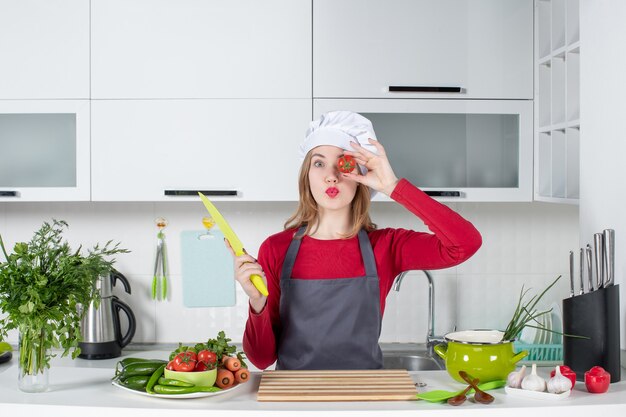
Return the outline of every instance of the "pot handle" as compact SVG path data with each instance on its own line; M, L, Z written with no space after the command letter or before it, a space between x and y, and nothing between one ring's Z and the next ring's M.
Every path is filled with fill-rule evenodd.
M529 352L525 350L524 350L514 355L511 359L511 363L514 364L516 363L528 355Z
M447 344L437 344L439 345L435 345L433 349L434 349L435 353L443 359L446 360L447 354Z

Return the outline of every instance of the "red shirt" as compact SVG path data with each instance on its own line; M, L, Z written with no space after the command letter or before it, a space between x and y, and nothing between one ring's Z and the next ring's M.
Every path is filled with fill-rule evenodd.
M452 267L470 258L479 248L482 242L481 236L471 223L449 208L433 199L406 180L401 179L390 197L422 220L432 233L390 228L375 230L368 234L373 249L380 285L380 297L381 315L384 311L386 298L395 278L400 272L410 270L430 270ZM265 308L257 314L250 310L243 338L243 348L250 361L259 369L265 369L277 360L277 342L281 329L279 313L280 289L280 278L284 257L296 230L290 229L271 236L264 241L259 250L258 261L266 275L269 294ZM291 277L302 279L325 279L359 277L365 275L364 267L357 237L348 239L320 240L304 235Z

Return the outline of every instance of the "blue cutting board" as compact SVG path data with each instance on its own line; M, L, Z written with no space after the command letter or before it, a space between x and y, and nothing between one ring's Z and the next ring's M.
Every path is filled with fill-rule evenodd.
M186 307L215 307L232 306L236 305L233 259L224 244L224 235L214 227L210 232L210 236L208 239L206 230L196 231L181 231L181 250L183 293L183 302Z

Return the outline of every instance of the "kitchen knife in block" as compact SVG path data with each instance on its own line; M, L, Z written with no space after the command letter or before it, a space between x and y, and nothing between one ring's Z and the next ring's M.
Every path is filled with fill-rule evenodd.
M240 256L244 254L243 245L242 243L232 229L218 210L210 201L206 196L199 192L198 193L207 210L222 232L230 244L235 253L236 256ZM260 293L268 297L268 290L263 280L260 276L255 274L256 275L251 275L250 280Z
M206 230L181 231L181 260L183 296L183 304L187 307L213 307L232 306L236 305L234 272L232 258L224 244L224 235L218 230L212 229L208 234Z

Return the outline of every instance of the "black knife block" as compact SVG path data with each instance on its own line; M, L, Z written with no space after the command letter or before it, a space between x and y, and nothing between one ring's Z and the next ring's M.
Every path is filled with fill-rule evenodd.
M611 374L611 383L620 381L620 329L619 288L617 284L588 293L568 298L563 300L563 334L585 336L589 339L585 339L563 336L563 342L564 364L576 372L577 380L583 381L585 372L594 366L601 366Z

